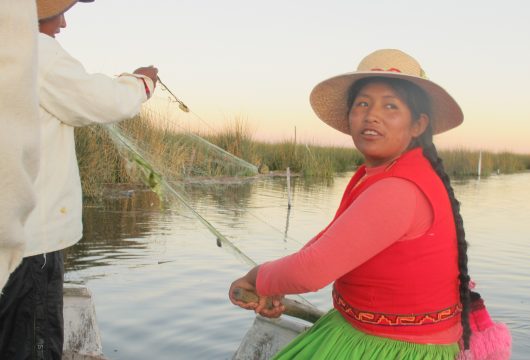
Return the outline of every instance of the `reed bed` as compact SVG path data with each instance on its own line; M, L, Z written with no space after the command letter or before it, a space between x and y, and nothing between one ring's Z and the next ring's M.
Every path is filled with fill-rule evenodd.
M530 169L530 154L525 155L506 152L496 152L462 149L454 149L450 150L443 150L439 152L442 159L447 173L452 177L458 178L469 177L475 177L479 175L479 160L480 154L482 154L481 165L481 176L488 176L492 174L509 174L524 171Z
M337 173L353 170L364 161L361 154L353 148L348 148L300 144L287 140L274 143L255 141L245 119L237 118L220 130L199 134L194 134L176 127L174 121L170 121L159 114L144 113L136 118L120 123L120 128L143 151L141 155L157 169L163 169L163 174L170 180L179 180L192 177L244 176L249 174L236 161L223 159L222 155L212 153L212 147L200 139L198 135L211 143L244 160L259 167L260 172L275 171L285 171L288 166L292 172L308 178L331 179ZM76 148L84 194L88 197L99 198L108 184L126 183L134 185L146 183L150 174L141 171L141 167L134 166L134 160L119 151L110 138L106 129L98 125L75 130ZM505 152L498 153L482 151L482 176L498 173L512 173L530 169L530 156ZM447 172L452 177L476 176L478 172L479 151L462 149L439 151Z
M99 197L103 190L105 184L138 182L139 179L132 179L127 170L125 161L112 142L107 132L101 126L89 126L91 127L75 128L75 139L77 156L84 195L88 197Z
M230 122L218 131L200 134L198 135L234 155L250 163L257 164L261 160L257 157L256 144L252 137L252 130L250 129L246 120L240 117L236 117L232 122Z

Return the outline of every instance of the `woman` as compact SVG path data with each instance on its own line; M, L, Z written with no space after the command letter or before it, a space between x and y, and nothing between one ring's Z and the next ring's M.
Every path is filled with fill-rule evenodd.
M458 341L462 338L465 348L469 345L470 329L468 320L469 304L467 248L459 205L432 140L432 136L457 126L464 120L459 106L445 90L428 80L417 61L401 51L386 49L374 52L362 60L356 72L340 75L318 84L312 91L311 104L319 118L336 129L352 136L355 146L365 156L365 164L358 169L347 187L335 217L329 225L299 251L287 257L258 266L232 284L231 289L239 287L256 292L260 297L259 303L242 304L231 297L233 303L271 318L282 314L281 296L317 290L332 282L334 307L307 332L297 338L277 355L275 359L454 359L459 351ZM273 309L264 308L267 297L273 297Z

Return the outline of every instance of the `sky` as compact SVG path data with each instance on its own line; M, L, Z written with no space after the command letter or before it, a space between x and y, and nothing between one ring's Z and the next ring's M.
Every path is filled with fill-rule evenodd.
M362 58L378 48L396 48L406 52L418 60L430 79L443 87L457 100L464 112L464 122L460 127L434 137L438 148L457 148L530 153L530 2L523 0L490 1L360 0L282 0L257 1L247 0L96 0L90 4L79 3L66 13L67 27L56 37L67 51L82 62L88 71L115 75L147 65L158 66L160 79L193 111L189 114L177 111L175 106L168 103L166 93L158 89L149 106L167 114L182 126L203 130L223 128L237 119L243 119L255 139L271 141L292 140L296 130L297 142L352 147L351 138L331 128L318 119L309 105L309 94L316 84L330 77L355 70Z

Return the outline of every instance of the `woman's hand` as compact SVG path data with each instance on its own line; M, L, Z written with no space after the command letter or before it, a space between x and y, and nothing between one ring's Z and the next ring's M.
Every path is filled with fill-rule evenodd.
M255 287L257 274L260 266L256 266L243 277L233 282L230 287L229 294L230 301L234 304L248 310L253 310L263 316L271 318L279 317L285 310L285 308L282 303L283 296L274 296L270 297L258 295ZM256 294L257 301L244 302L234 298L234 289L241 288Z
M282 302L284 295L278 296L266 297L260 297L260 305L262 304L261 299L266 299L263 302L263 309L259 305L254 311L265 317L272 318L276 318L282 315L285 310L285 307Z
M229 299L233 304L245 309L250 310L255 310L259 306L262 299L257 295L257 301L250 301L246 302L239 300L234 297L234 291L237 287L248 291L252 293L256 294L255 281L256 276L258 267L255 267L244 276L234 281L231 285L229 291Z

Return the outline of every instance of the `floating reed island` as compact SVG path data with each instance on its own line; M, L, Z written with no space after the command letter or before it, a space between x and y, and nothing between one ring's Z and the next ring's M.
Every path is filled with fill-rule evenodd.
M145 112L135 118L121 123L116 129L130 140L154 169L161 172L168 182L201 177L227 177L256 175L252 168L259 169L261 173L274 172L283 172L289 167L291 172L307 178L331 180L335 174L352 171L363 162L362 155L353 148L301 144L292 139L272 143L254 140L252 134L244 120L237 118L216 132L195 133L182 129L176 123L153 113ZM113 184L128 184L136 186L149 180L143 172L138 170L137 161L125 155L113 141L106 127L97 125L75 129L76 148L84 194L88 197L99 198L106 187ZM454 178L475 177L479 175L479 158L481 165L481 176L522 172L530 169L530 154L521 154L461 149L440 150L440 156L449 175Z

